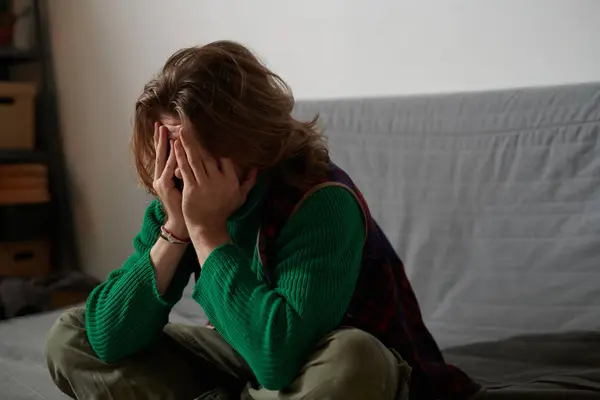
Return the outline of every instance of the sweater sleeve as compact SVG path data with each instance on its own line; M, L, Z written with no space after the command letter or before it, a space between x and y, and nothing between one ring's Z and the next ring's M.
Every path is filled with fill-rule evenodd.
M106 280L94 289L87 300L86 309L86 330L91 347L104 362L116 362L145 348L154 342L167 322L170 310L181 297L191 272L183 261L178 268L165 294L161 296L157 290L154 270L150 258L150 251L159 236L160 227L166 217L158 200L154 200L146 211L140 232L133 240L134 251L120 269L112 271Z
M228 244L215 249L206 260L193 294L205 311L211 322L221 334L247 361L261 384L268 389L278 390L290 385L316 344L325 334L338 327L350 302L360 270L365 231L362 212L353 195L342 187L325 187L312 194L283 228L276 242L276 254L272 255L271 273L272 287L250 270L251 261L234 245Z

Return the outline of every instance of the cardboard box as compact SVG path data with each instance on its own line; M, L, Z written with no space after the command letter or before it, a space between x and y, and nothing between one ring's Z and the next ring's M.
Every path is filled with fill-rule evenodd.
M32 163L28 164L0 164L0 177L45 177L47 176L47 166L43 164L35 164Z
M31 150L35 148L35 99L36 89L35 84L24 82L14 82L0 81L0 149L29 149Z
M5 205L28 204L35 204L49 202L50 200L50 196L48 191L44 189L14 189L12 190L0 190L0 206Z
M38 241L20 242L0 242L0 276L5 277L26 277L30 278L43 277L49 274L51 270L51 255L49 242L43 240Z
M42 203L50 201L50 194L48 190L47 169L46 165L34 164L7 164L5 165L0 165L0 205L29 204Z

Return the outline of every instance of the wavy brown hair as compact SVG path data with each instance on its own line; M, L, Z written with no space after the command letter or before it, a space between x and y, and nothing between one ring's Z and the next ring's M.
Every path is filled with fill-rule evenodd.
M307 122L299 121L292 116L294 100L291 90L281 78L266 67L245 46L229 41L219 41L202 46L182 49L170 57L160 72L147 84L136 103L132 143L137 171L144 186L152 193L155 157L153 125L163 114L176 115L190 122L201 144L215 157L229 157L244 170L255 167L261 170L271 170L274 176L283 182L299 188L309 188L328 172L329 157L323 134L316 127L317 117Z

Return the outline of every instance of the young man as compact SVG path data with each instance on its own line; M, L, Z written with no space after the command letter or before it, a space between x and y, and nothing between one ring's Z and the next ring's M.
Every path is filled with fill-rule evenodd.
M46 348L50 372L59 389L75 399L155 398L166 399L406 399L467 398L479 389L462 371L446 364L421 318L419 309L401 262L370 214L364 199L349 177L331 162L316 121L304 122L292 118L293 98L285 83L256 59L248 49L234 42L219 42L187 49L174 53L157 77L147 84L136 105L133 145L138 171L144 185L156 198L147 211L130 258L90 295L85 309L71 310L62 315L50 332ZM191 274L197 275L193 296L209 317L212 327L168 324L169 311L180 298Z

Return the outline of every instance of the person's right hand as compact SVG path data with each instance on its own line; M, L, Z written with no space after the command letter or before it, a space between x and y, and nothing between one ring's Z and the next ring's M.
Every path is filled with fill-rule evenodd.
M168 138L168 130L158 122L154 124L154 139L156 155L156 160L153 187L159 198L167 215L167 220L165 223L165 228L176 237L181 240L185 240L189 239L189 235L182 212L182 194L180 190L175 187L174 179L177 163L174 148L173 141ZM168 152L170 141L172 152Z

